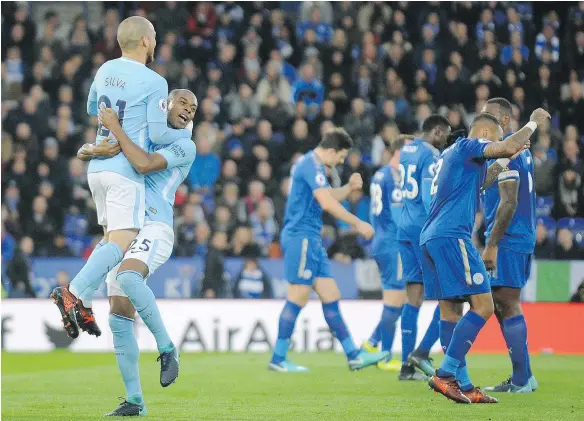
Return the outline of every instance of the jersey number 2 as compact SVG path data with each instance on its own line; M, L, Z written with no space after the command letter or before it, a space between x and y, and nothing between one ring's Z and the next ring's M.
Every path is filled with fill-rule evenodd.
M436 164L434 177L432 181L430 193L432 196L436 194L438 189L437 182L438 177L443 163L443 159L439 159L437 163Z
M115 103L118 108L118 118L121 126L123 124L123 120L126 106L127 102L120 99ZM103 102L106 108L111 108L111 101L108 96L102 95L98 100L98 110ZM98 127L97 132L98 136L102 136L105 137L109 136L110 131L104 126L100 123Z

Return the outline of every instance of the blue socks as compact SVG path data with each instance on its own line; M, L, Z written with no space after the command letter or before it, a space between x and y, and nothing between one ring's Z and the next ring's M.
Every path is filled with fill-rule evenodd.
M487 321L471 310L464 315L457 324L453 332L452 338L448 346L444 360L437 372L439 377L452 377L456 375L459 367L470 349L478 334Z
M422 340L417 349L421 352L428 355L430 351L435 342L439 339L440 335L439 331L440 313L440 309L439 305L437 305L432 320Z
M381 340L381 323L382 325L381 319L368 340L368 342L371 346L376 347Z
M402 339L402 364L405 364L410 353L414 350L417 333L417 324L419 308L407 303L403 305L401 317L402 317L401 323Z
M100 247L95 249L84 266L70 284L69 289L72 294L78 298L82 296L86 296L96 291L105 278L108 272L121 262L124 254L121 248L116 243L108 243Z
M442 348L445 353L451 341L456 324L457 323L441 320L439 322L440 339ZM460 383L462 391L471 391L474 387L470 379L465 358L460 363L456 372L456 378Z
M401 307L396 307L392 306L384 305L380 325L381 325L382 351L389 351L391 356L391 351L394 339L396 327L396 323L398 319L401 315Z
M139 356L139 349L136 337L134 331L134 320L114 314L109 314L109 324L112 332L116 358L118 365L126 390L126 401L142 406L144 406L144 402L140 382L138 362Z
M118 273L117 278L121 288L130 300L138 313L148 328L155 338L159 352L161 353L170 351L175 347L167 332L163 322L157 305L155 301L155 297L151 289L147 286L143 277L140 273L128 270Z
M502 321L502 330L507 346L511 360L513 369L513 373L511 379L512 383L517 386L522 386L526 385L531 375L530 361L527 343L527 328L524 316L521 314Z
M279 323L278 336L275 346L271 362L277 364L286 360L286 356L290 345L290 339L293 333L296 321L302 307L289 301L286 301L285 305L280 315Z
M339 340L349 361L355 359L359 353L359 349L356 347L343 319L339 309L339 300L329 303L323 303L322 306L325 319L335 337Z

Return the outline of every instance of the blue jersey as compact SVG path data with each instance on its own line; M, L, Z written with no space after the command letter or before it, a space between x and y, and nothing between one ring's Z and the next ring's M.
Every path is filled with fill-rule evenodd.
M372 249L373 255L379 255L388 253L392 249L397 252L397 219L401 210L401 199L402 193L400 187L400 180L399 175L394 169L389 166L384 166L376 172L371 182L370 189L371 200L370 205L370 219L375 232L372 243Z
M315 153L312 151L304 155L295 165L292 169L290 192L286 203L283 235L297 236L302 235L316 236L320 237L322 226L322 209L312 192L317 189L330 187L326 175L325 166Z
M117 113L124 131L130 139L144 150L148 152L150 140L155 143L168 144L183 138L190 138L192 134L189 129L183 129L177 130L168 128L167 121L167 108L168 86L166 80L143 64L125 57L121 57L107 62L100 67L91 86L87 103L87 111L89 115L97 115L99 106L103 104L108 108L113 108ZM87 171L91 173L107 171L117 173L137 182L143 183L143 176L137 173L123 154L119 154L114 157L106 159L92 160ZM96 143L99 144L102 140L110 135L109 130L100 125L97 131Z
M402 193L402 212L397 236L399 240L405 240L418 244L420 233L427 217L427 207L430 201L430 185L434 176L434 170L439 153L438 150L422 139L416 138L411 144L403 146L400 151L400 166ZM426 195L426 205L424 202L424 195Z
M420 245L424 244L430 239L447 237L470 241L476 213L480 202L480 188L485 180L487 166L484 152L490 141L482 139L459 138L456 142L442 153L436 165L435 174L431 187L432 198L429 213L420 236Z
M518 157L510 161L509 166L498 176L498 182L504 182L510 180L515 180L519 181L518 201L516 210L508 228L499 242L499 246L505 247L518 252L529 254L533 252L535 245L536 220L535 213L536 195L534 189L533 177L534 171L533 159L530 150L524 150ZM498 184L496 182L486 190L484 203L486 224L487 228L486 235L488 239L494 224L496 213L500 200ZM490 160L489 165L496 161Z
M145 200L146 220L161 222L166 224L173 228L173 208L176 192L178 188L187 176L196 156L196 148L194 142L189 138L183 138L169 145L152 145L150 152L162 155L167 161L167 169L148 174L145 178Z

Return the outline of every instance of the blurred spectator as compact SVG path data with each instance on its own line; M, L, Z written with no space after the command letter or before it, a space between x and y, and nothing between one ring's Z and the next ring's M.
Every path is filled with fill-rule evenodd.
M366 110L365 102L360 97L352 100L351 112L345 118L344 123L344 127L348 134L350 134L354 142L354 147L366 154L370 154L372 145L373 138L375 134L375 122L371 115Z
M47 250L47 256L64 257L74 257L73 253L67 245L65 235L59 234L54 238L52 246Z
M562 131L567 125L575 125L578 129L580 133L584 133L584 121L581 117L584 113L584 97L581 83L576 81L572 81L569 86L569 98L561 104L560 113L560 119Z
M13 290L10 296L18 296L20 293L29 298L35 298L36 295L32 288L30 280L30 274L32 269L30 259L32 257L34 249L34 241L29 237L23 237L20 241L18 249L16 250L12 259L8 264L6 271L6 274L10 280Z
M554 254L554 243L549 238L548 231L544 223L538 222L536 226L536 242L534 251L534 255L536 259L549 259L553 258Z
M315 79L313 65L307 64L302 67L302 69L300 78L294 83L292 97L296 103L301 102L306 105L308 112L308 116L312 119L317 115L324 98L324 88L321 82Z
M583 251L579 248L578 244L574 240L574 233L570 229L566 228L560 228L558 231L558 243L555 249L555 258L561 260L574 260L581 259Z
M261 201L266 198L265 193L265 186L260 180L254 180L249 183L248 190L248 195L240 199L237 208L237 218L240 222L245 223L249 222L249 217L254 213L255 213Z
M224 263L225 251L227 247L227 234L224 232L215 232L212 236L211 243L205 259L205 267L201 290L203 298L221 298L225 296L226 288L226 282L224 278Z
M560 45L559 38L555 35L553 26L549 23L545 23L542 32L537 35L536 39L535 48L534 52L536 57L541 60L545 50L551 52L551 58L554 63L559 61L560 55Z
M200 2L194 6L193 5L192 13L187 19L186 26L187 24L187 33L190 37L190 43L196 46L202 42L201 38L206 38L211 36L214 31L216 23L216 12L211 2Z
M201 189L205 191L212 191L215 183L219 175L221 163L219 158L215 153L211 152L211 144L209 140L203 137L197 142L197 155L194 163L188 175L187 179L191 187L197 189Z
M250 215L249 219L253 232L255 241L260 248L262 255L267 255L269 246L272 242L277 234L278 228L274 215L274 208L270 199L263 199L259 203L255 212Z
M329 22L322 21L322 14L320 9L318 6L314 6L310 12L310 19L301 21L297 25L297 37L300 39L304 39L307 31L313 31L316 35L316 39L319 44L327 44L330 40L332 36L332 28Z
M245 247L253 243L253 235L252 231L250 227L246 225L241 225L236 228L231 240L231 247L230 251L231 256L237 257L241 257L243 251Z
M580 303L584 302L584 279L583 281L578 287L576 291L572 296L569 302Z
M30 218L24 227L25 232L34 242L34 247L38 255L46 255L48 252L48 248L57 233L57 227L53 218L47 213L48 209L48 205L46 199L40 195L34 198L31 217Z
M251 127L255 124L256 120L260 115L260 105L253 95L253 92L249 85L242 83L239 87L239 94L232 99L230 107L229 117L231 121L244 120L244 126Z
M328 250L328 256L336 261L346 264L350 264L353 260L366 257L364 251L358 243L357 235L353 233L347 233L338 237Z
M244 261L242 269L237 278L233 287L233 298L240 298L255 299L260 298L273 298L272 288L270 279L262 269L258 261L261 253L258 246L254 245L244 247L242 254Z
M179 256L194 256L197 246L196 230L198 226L205 223L205 218L201 207L194 204L189 204L184 207L183 215L175 219L176 244L175 253Z
M522 43L522 35L520 31L515 31L511 33L511 44L506 46L501 50L501 54L500 59L501 63L506 66L512 60L513 52L517 50L520 52L524 60L528 60L530 51L528 47Z
M284 222L284 216L286 201L288 197L290 186L291 181L290 177L286 177L281 181L279 189L279 194L275 194L272 199L274 205L274 209L276 221L279 226L283 228Z
M584 216L584 194L583 183L584 166L579 155L579 144L574 140L565 140L563 146L563 151L564 155L558 167L559 180L558 187L556 191L556 201L555 214L556 218L569 217Z

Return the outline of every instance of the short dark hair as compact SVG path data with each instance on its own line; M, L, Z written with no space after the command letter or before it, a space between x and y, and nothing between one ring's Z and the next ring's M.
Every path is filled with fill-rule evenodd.
M499 126L499 122L497 118L491 114L487 113L482 113L477 115L471 124L470 128L472 129L476 124L485 121L487 121L495 125Z
M488 99L487 104L494 104L499 105L500 109L503 113L504 114L511 115L512 113L512 107L511 103L507 99L500 97L495 97L495 98Z
M351 149L353 146L353 141L349 134L342 128L336 126L335 128L328 130L324 135L320 143L319 142L319 147L326 149L334 149L335 151L339 151L347 149Z
M450 123L446 118L441 115L437 114L433 114L426 118L423 123L422 128L423 132L428 132L432 130L437 127L441 127L446 128L450 127Z

